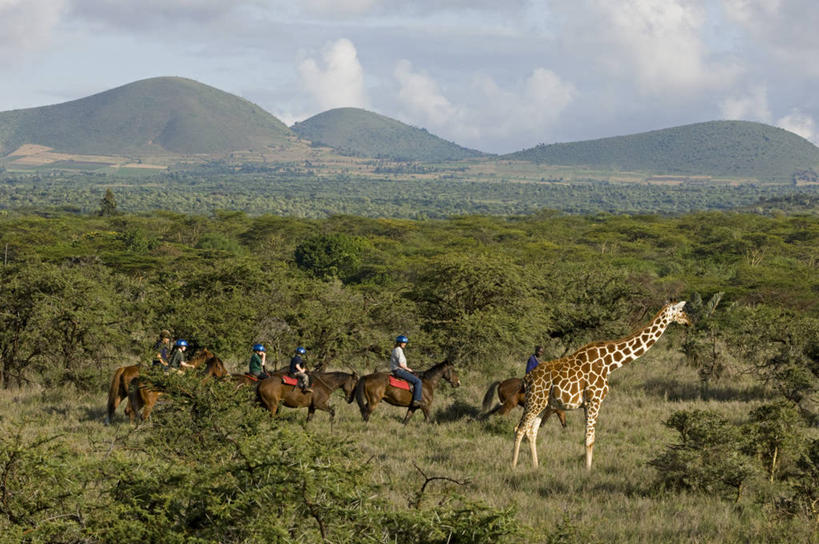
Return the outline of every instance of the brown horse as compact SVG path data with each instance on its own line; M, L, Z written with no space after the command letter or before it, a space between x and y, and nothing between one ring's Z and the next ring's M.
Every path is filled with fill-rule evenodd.
M371 414L381 400L395 406L409 407L402 423L406 424L417 408L411 407L412 395L411 391L395 387L389 384L390 373L380 372L365 376L361 378L356 389L356 398L364 421L368 421ZM434 397L434 391L438 381L442 378L449 382L453 388L460 386L460 381L451 362L446 360L419 374L422 381L422 409L426 421L429 421L430 407Z
M150 388L140 377L137 377L131 382L128 394L130 413L129 411L130 420L133 424L135 418L140 422L148 418L153 408L162 392ZM203 382L212 377L221 378L229 374L221 359L211 354L211 357L206 360L203 372Z
M330 396L334 390L341 388L344 392L347 403L351 403L359 377L357 373L333 372L314 372L310 374L312 392L304 392L297 386L282 383L282 376L285 372L273 374L259 383L256 390L258 401L275 416L281 401L286 406L292 408L308 407L307 422L311 420L317 408L318 409L328 412L332 421L336 412L329 404Z
M257 384L264 380L246 373L232 373L229 378L237 384L237 388L246 385L252 385ZM288 373L288 368L284 368L270 373L268 373L268 377L276 376L280 376Z
M483 399L482 408L483 417L486 418L496 413L504 415L517 406L524 407L526 397L522 379L513 377L502 381L493 382L489 387ZM565 412L557 409L555 412L563 428L566 428ZM497 393L500 403L490 410L494 397L495 389L497 389ZM544 418L541 423L542 426L548 418Z
M140 365L129 365L117 369L113 375L109 391L107 405L106 424L111 424L115 412L122 400L128 396L129 387L132 380L140 375ZM189 363L195 367L197 367L212 357L214 354L205 348L195 354ZM133 422L133 416L130 405L126 405L125 412Z

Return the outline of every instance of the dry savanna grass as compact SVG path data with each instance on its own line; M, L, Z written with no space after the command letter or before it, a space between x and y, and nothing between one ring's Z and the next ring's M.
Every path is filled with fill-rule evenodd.
M482 398L490 382L521 373L522 361L501 361L491 375L461 371L462 388L454 389L443 381L436 392L431 424L425 424L419 411L406 427L400 423L405 410L380 403L367 425L362 422L355 402L348 406L337 392L332 403L337 410L334 424L325 412L318 412L312 423L305 425L306 410L280 409L279 416L289 425L304 426L305 432L348 436L350 447L359 450L361 461L371 466L370 476L387 498L400 508L410 508L419 500L433 504L455 493L497 508L514 508L519 521L531 528L527 541L546 542L560 529L571 528L569 542L811 542L817 530L804 522L778 518L747 498L736 504L713 495L662 492L655 487L656 472L648 463L679 437L662 424L675 410L710 409L739 422L751 408L766 400L762 389L735 379L702 392L694 370L684 366L680 354L661 345L639 360L611 375L611 390L600 411L593 471L584 468L584 430L582 410L568 413L568 429L562 430L554 417L539 432L538 445L541 467L533 470L527 446L522 447L521 462L515 471L511 467L513 430L522 410L485 420L478 417ZM133 430L119 408L115 425L104 427L105 393L76 395L68 392L31 389L0 391L0 428L5 436L22 425L25 433L65 433L78 454L104 456L130 433L151 433L151 423ZM248 411L258 409L249 401ZM429 477L424 493L418 494ZM415 361L419 369L428 365Z

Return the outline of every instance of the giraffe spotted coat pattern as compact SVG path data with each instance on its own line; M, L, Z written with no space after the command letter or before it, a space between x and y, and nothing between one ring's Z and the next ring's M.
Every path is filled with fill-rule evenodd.
M573 410L581 407L585 410L586 428L585 438L586 454L586 468L591 469L593 448L595 440L595 427L601 404L609 390L608 379L610 372L641 356L656 343L671 323L690 325L690 319L683 310L684 302L670 303L663 307L649 324L628 336L619 340L595 342L586 345L570 355L538 366L524 378L526 397L524 412L519 424L515 429L515 439L512 466L517 466L520 446L524 435L529 440L533 466L538 467L536 439L541 420L557 410Z

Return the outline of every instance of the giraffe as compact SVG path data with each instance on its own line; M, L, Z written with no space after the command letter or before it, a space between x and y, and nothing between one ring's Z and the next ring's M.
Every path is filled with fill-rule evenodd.
M524 412L519 424L515 428L515 439L512 466L517 466L520 447L524 434L529 441L533 466L538 467L536 439L541 420L560 410L571 410L583 407L585 412L586 426L585 441L586 453L585 460L587 470L591 469L593 448L595 440L595 426L601 404L608 391L608 377L610 372L641 356L657 341L672 322L691 326L691 321L683 310L685 301L665 305L649 324L628 336L619 340L595 342L585 345L571 355L542 364L525 376L526 399Z

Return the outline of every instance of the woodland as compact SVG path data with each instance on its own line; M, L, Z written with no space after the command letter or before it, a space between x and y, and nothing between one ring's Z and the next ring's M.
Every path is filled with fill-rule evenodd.
M819 218L813 208L789 210L782 200L771 213L725 210L616 214L600 208L581 215L545 208L488 215L471 209L445 218L391 218L344 214L332 207L315 217L196 208L184 212L125 210L119 188L73 209L46 207L35 198L29 208L0 210L0 542L460 542L816 542L819 529ZM429 424L418 413L403 427L401 409L381 404L368 423L338 395L334 421L323 412L306 424L304 410L281 409L275 418L260 408L251 389L189 375L158 379L167 394L147 422L135 427L120 410L111 426L103 425L107 392L114 369L127 364L148 364L160 329L217 354L233 372L244 372L254 342L266 344L269 366L284 367L298 344L307 347L309 365L364 374L385 369L395 335L407 334L410 365L422 370L447 358L455 364L462 386L440 385ZM558 358L592 341L621 338L647 323L668 300L685 301L692 327L671 326L654 349L615 374L598 423L595 466L588 474L583 466L583 411L570 412L565 432L551 419L540 432L541 467L533 470L525 453L515 471L510 467L513 429L521 413L483 418L480 403L490 382L520 375L534 345L543 345L546 359Z
M473 171L461 163L438 164L366 160L349 170L291 162L271 166L214 161L199 167L153 174L138 171L132 176L89 171L47 170L38 173L0 172L0 209L61 210L93 214L106 190L114 191L120 212L143 213L164 209L195 215L206 215L226 209L242 211L253 216L267 214L320 218L338 214L371 217L421 219L441 219L458 215L520 215L536 213L545 208L572 214L622 213L633 214L677 214L708 210L729 210L744 208L765 211L777 210L769 201L785 200L783 209L790 210L801 201L804 213L815 213L815 203L819 195L819 184L757 184L730 180L697 181L682 177L671 183L613 182L619 173L559 168L526 171L520 164L488 172Z

